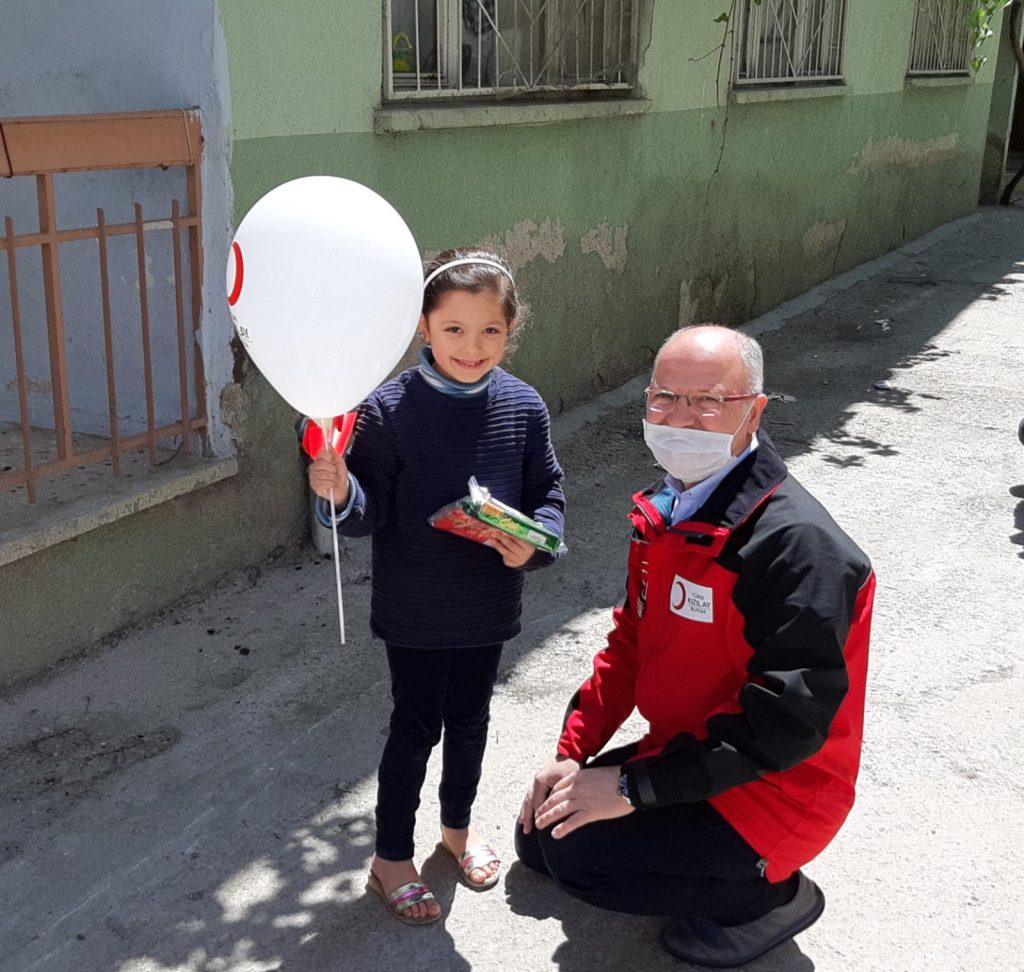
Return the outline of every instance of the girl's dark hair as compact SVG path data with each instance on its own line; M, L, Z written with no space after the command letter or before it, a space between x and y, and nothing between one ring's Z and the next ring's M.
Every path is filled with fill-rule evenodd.
M452 248L442 252L424 264L424 279L441 266L450 262L463 259L480 259L496 263L508 270L507 274L486 263L466 263L446 269L435 277L424 290L422 312L426 317L437 307L445 293L454 290L464 290L474 293L491 292L498 298L501 304L506 322L511 325L519 321L521 309L517 290L511 276L511 270L504 259L490 251L465 248Z

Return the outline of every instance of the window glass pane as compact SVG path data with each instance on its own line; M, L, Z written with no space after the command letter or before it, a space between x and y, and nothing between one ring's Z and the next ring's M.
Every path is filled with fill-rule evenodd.
M434 0L392 0L392 24L391 48L392 66L396 87L417 87L417 76L421 84L437 85L438 41L438 29L437 6Z

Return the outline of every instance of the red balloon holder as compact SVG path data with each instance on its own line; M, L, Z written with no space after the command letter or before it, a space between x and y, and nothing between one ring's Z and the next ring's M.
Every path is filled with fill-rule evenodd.
M357 413L354 411L332 418L328 436L325 436L324 431L318 422L312 419L307 419L302 439L302 448L312 459L316 459L322 450L328 446L335 454L343 456L348 448L357 418Z
M302 433L301 444L304 451L314 460L326 449L330 449L335 455L344 456L349 445L357 421L357 413L353 411L333 418L329 420L306 418ZM345 630L340 567L340 557L336 524L332 530L333 554L337 591L340 635L341 644L345 645ZM330 511L333 517L335 513L334 491L330 495Z

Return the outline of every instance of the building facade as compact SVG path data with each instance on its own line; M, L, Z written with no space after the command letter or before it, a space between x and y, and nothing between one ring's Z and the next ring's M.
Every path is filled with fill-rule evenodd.
M33 460L24 426L38 439L62 432L52 398L63 380L52 356L55 333L67 356L66 427L93 416L93 438L146 433L147 394L159 399L159 381L117 376L123 395L105 427L110 357L128 358L138 342L133 299L147 306L156 373L175 356L173 261L154 241L175 227L166 214L119 218L129 245L109 251L111 291L125 301L106 356L98 351L104 307L91 256L73 257L72 249L96 247L102 234L91 219L83 238L33 236L43 170L17 158L0 186L0 216L14 217L19 267L61 253L61 307L54 309L46 274L17 269L22 354L15 348L10 276L0 271L0 423L9 473L0 523L0 679L24 677L212 584L223 574L302 540L307 500L290 410L252 367L234 336L222 289L232 229L260 196L283 181L310 174L340 175L372 187L398 208L425 254L458 244L491 245L509 259L530 309L528 329L511 367L538 388L556 413L646 369L663 339L680 324L712 320L737 326L828 278L973 210L993 130L1007 132L1014 80L996 42L978 71L963 23L964 0L739 0L694 5L655 0L385 0L360 3L196 0L185 9L151 0L114 0L98 15L49 0L23 0L7 13L0 43L0 118L194 111L202 126L201 209L182 224L186 237L201 216L201 249L189 251L202 273L185 295L196 311L186 328L181 414L194 424L149 427L141 470L128 478L91 459L80 470L66 451L60 472L39 478L36 501L27 502L24 465ZM114 190L150 206L156 170L96 170L54 177L58 199L90 212Z

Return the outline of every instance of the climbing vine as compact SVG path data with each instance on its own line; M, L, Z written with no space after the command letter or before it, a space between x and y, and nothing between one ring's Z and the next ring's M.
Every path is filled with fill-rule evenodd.
M968 12L967 23L971 39L973 52L971 63L973 70L977 73L988 58L979 53L979 49L986 40L994 35L991 25L993 18L1002 10L1011 4L1014 0L981 0Z

